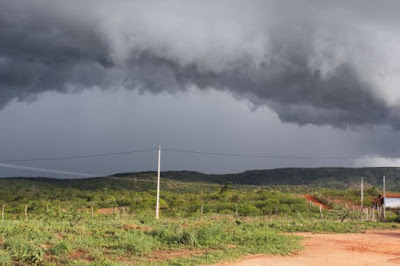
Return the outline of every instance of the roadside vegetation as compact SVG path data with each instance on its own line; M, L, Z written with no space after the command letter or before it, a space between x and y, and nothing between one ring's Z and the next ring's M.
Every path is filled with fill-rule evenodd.
M353 189L341 190L299 186L283 186L267 187L234 185L228 182L224 185L163 179L161 194L161 220L154 220L155 192L154 176L149 174L134 178L122 177L99 178L64 182L50 179L0 179L0 204L5 204L4 220L0 226L0 265L80 265L84 264L101 265L193 265L214 263L223 260L234 259L247 254L289 254L302 249L300 238L289 233L294 232L336 232L340 233L359 232L370 228L385 229L398 229L397 216L388 213L389 222L385 223L362 221L357 216L347 215L343 220L346 210L337 200L358 204L357 191ZM320 200L332 205L333 210L322 210L321 214L319 209L304 198L304 194L314 195ZM367 203L379 190L371 186L365 193ZM28 209L25 217L25 205Z

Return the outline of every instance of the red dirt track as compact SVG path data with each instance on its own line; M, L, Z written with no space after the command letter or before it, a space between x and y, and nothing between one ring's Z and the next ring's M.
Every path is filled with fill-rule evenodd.
M314 197L315 196L309 195L303 195L304 198L311 202L315 205L319 207L320 206L324 209L330 209L332 208L324 204Z
M305 237L302 243L306 250L290 256L254 255L235 262L228 262L216 265L223 266L247 266L270 265L276 266L303 265L322 265L326 266L347 265L353 266L364 265L400 265L400 230L372 230L364 233L356 234L324 234L298 233L294 234Z

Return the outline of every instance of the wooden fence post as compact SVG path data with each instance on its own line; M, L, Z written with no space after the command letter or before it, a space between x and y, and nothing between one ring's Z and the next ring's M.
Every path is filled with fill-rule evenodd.
M93 219L94 218L94 214L93 205L91 208L91 218Z
M203 216L204 210L204 204L202 204L201 207L201 216Z
M121 208L120 207L116 207L116 212L115 210L116 216L116 218L120 218L121 216Z
M375 208L372 208L372 221L375 222L376 220L375 212Z
M4 216L5 208L5 204L3 204L2 207L2 222L4 222Z
M379 222L381 218L381 208L379 205L377 208L377 214L376 215L378 223Z
M323 222L322 208L320 204L319 207L320 214L321 222Z
M25 208L25 219L26 223L28 221L28 217L27 206L28 206L26 203Z
M235 203L236 210L235 211L236 216L238 216L238 205L239 204Z

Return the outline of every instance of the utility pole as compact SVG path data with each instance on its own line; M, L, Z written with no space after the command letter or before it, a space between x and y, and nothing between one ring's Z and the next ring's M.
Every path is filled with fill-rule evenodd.
M159 145L158 154L158 164L157 181L157 192L156 209L156 218L158 221L159 217L159 205L160 187L160 174L161 156L161 145Z
M27 204L25 206L25 212L24 210L25 214L25 221L27 222L28 221L28 217Z
M386 197L386 189L385 180L385 176L383 176L383 221L386 221L386 203L385 205Z
M361 177L361 211L363 208L364 193L364 192L363 177Z

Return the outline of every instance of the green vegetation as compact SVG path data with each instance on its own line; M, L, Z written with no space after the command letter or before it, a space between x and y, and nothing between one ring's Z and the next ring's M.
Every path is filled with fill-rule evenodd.
M23 206L27 203L30 216L49 214L59 216L78 215L78 212L88 212L93 206L95 211L101 208L117 208L121 212L123 207L126 212L138 214L151 213L156 204L155 177L147 176L140 179L133 179L112 177L82 180L68 180L64 181L48 179L0 179L0 198L6 205L8 218L23 219ZM239 215L252 216L274 214L283 214L292 215L297 212L312 211L316 216L319 211L310 208L306 201L300 195L279 191L275 188L265 188L250 186L231 187L230 185L220 185L200 183L189 183L172 180L163 179L160 203L164 216L173 217L189 217L195 215L199 215L202 208L204 214L212 213L231 214L236 213L236 206Z
M351 188L347 189L340 190L336 189L325 189L321 188L312 194L313 196L326 205L334 208L339 209L343 208L343 204L348 203L359 205L361 204L360 189ZM364 206L370 207L373 199L377 198L377 196L382 192L377 188L372 186L364 188ZM337 199L341 199L338 203Z
M105 265L122 264L129 264L135 261L140 264L181 263L189 264L208 263L215 262L221 259L236 257L249 253L287 254L301 248L297 237L280 235L275 229L268 229L267 225L256 220L249 222L239 221L230 216L215 216L211 221L207 218L178 220L174 219L166 219L159 222L152 221L145 223L133 218L119 219L105 216L94 220L82 220L72 226L69 220L53 219L48 221L36 220L27 223L19 221L6 221L0 228L0 239L4 240L1 245L1 264L6 265L17 263L38 265L43 263L51 265L89 263Z
M163 172L163 177L175 180L189 182L200 182L222 184L229 182L233 184L264 186L317 186L327 188L345 189L354 186L359 186L361 177L365 178L364 183L378 187L382 187L382 177L386 175L386 185L388 190L400 190L400 168L396 167L380 167L358 168L352 168L326 167L324 168L288 168L264 170L251 170L235 174L223 174L225 175L212 174L208 175L203 173L188 171L175 171ZM148 174L155 175L155 172L147 172L143 173L125 173L114 175L120 177L127 177L140 176L144 174Z
M32 220L28 222L18 221L6 221L0 226L1 254L0 265L10 265L16 263L39 265L39 264L54 265L66 264L71 265L86 263L97 265L121 265L135 263L144 265L175 264L196 265L200 263L210 263L229 258L236 258L245 254L287 254L301 249L299 237L279 234L283 232L310 231L315 232L356 232L360 230L371 228L397 228L395 224L349 222L345 223L331 221L323 222L316 220L308 220L304 222L301 218L276 216L272 217L236 217L232 215L213 215L194 218L187 218L181 219L167 218L157 221L145 216L131 216L117 219L113 216L103 215L94 219L86 218L74 223L67 219L54 218L49 220Z
M341 222L347 211L342 202L359 203L359 191L355 189L330 189L313 186L265 186L243 185L227 182L222 184L195 182L184 182L171 178L163 178L161 185L161 219L157 221L154 217L155 195L155 177L150 172L141 174L74 180L61 180L41 178L35 179L30 178L0 179L0 204L5 204L5 220L0 225L0 265L58 265L62 264L73 265L91 264L96 265L129 265L133 264L146 265L189 265L208 264L249 254L263 253L268 254L289 254L302 248L299 237L281 233L300 232L336 232L340 233L357 232L371 228L390 229L399 227L396 223L383 223L362 221L355 215L346 215L346 219ZM319 209L303 199L304 194L311 194L334 209L323 211L323 220L320 216ZM370 186L365 189L366 206L380 192L377 188ZM387 217L394 222L398 217L389 211ZM25 221L24 208L26 204L28 208L28 221Z

